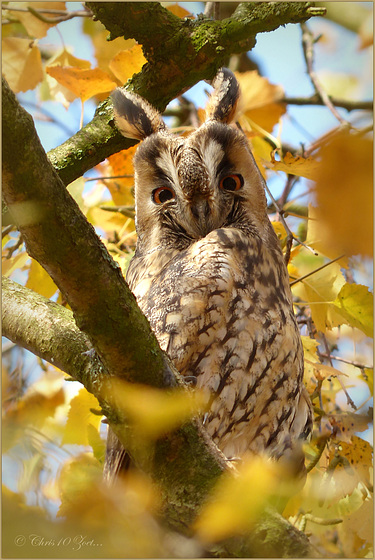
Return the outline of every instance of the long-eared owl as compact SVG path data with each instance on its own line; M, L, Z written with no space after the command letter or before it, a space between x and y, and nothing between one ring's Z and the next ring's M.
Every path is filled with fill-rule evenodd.
M143 140L134 156L137 245L127 273L127 280L142 311L147 317L160 345L182 375L195 378L197 387L207 391L209 408L203 419L204 426L227 458L239 457L248 451L256 453L265 452L276 459L295 447L298 441L309 435L312 420L311 405L303 383L303 349L294 313L288 275L277 237L268 217L263 178L254 160L245 135L238 127L231 125L239 95L239 87L234 75L228 69L221 69L213 82L214 89L206 111L206 121L187 137L179 137L170 132L156 110L142 98L119 87L112 95L116 124L124 136Z

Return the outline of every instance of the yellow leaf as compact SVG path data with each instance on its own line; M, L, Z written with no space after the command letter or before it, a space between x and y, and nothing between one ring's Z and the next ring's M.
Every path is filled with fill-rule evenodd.
M118 86L114 81L113 82L107 73L97 68L95 69L84 69L73 67L47 66L46 69L47 73L58 81L62 85L67 88L80 98L84 102L88 99L99 93L109 92Z
M44 297L49 298L54 295L58 288L47 272L44 269L36 260L32 259L27 282L26 287L33 290L41 295L46 296Z
M101 416L91 413L90 408L96 409L100 409L97 399L84 388L72 399L62 440L62 444L69 443L84 445L89 445L88 432L88 427L91 423L97 430L101 420Z
M323 332L328 329L346 322L346 319L338 312L336 307L333 303L342 287L345 283L345 279L340 270L340 266L335 262L325 268L316 272L300 282L293 286L293 292L310 305L312 317L317 329Z
M316 183L315 187L318 205L318 212L325 230L320 234L326 236L326 244L335 249L338 254L344 253L348 256L360 254L372 257L373 253L373 141L346 131L342 131L334 136L331 141L321 148L319 154L321 162L315 177Z
M184 389L174 389L169 391L126 382L119 380L112 380L103 391L103 396L126 415L128 420L142 437L153 439L175 429L194 416L204 411L207 404L207 398L200 391L188 391Z
M85 504L84 501L88 494L92 494L95 487L101 481L102 475L102 469L100 463L93 457L86 453L84 453L64 463L59 480L61 503L57 516L60 517L73 514L80 514L77 510L77 505L84 509Z
M43 80L43 71L40 50L28 39L12 37L7 37L2 40L2 72L8 82L10 87L15 93L22 92L35 88L37 84Z
M14 256L9 259L2 259L2 275L8 277L14 272L14 270L18 269L22 270L27 262L30 258L26 252L20 252Z
M344 373L331 366L321 364L321 363L312 362L308 360L305 357L305 362L312 366L314 370L314 374L317 380L322 380L326 379L330 377L337 377L342 375L346 375Z
M88 444L92 447L94 457L102 464L104 463L106 444L102 439L98 430L94 427L91 422L87 427Z
M346 283L343 286L334 302L334 304L350 325L358 328L368 336L373 338L373 295L366 286Z
M240 86L241 94L239 109L239 114L244 114L245 117L249 119L268 132L272 132L274 126L278 123L280 118L286 111L286 105L280 102L284 95L283 90L281 86L271 84L265 77L260 76L256 70L240 73L236 72L235 74Z
M336 248L329 244L329 237L326 230L326 226L319 213L319 209L310 204L308 205L308 223L306 240L306 244L313 248L314 250L331 259L335 259L342 254L338 252ZM337 262L344 268L348 268L348 260L345 256L338 261Z
M216 486L210 498L203 507L199 516L194 525L197 535L204 543L218 541L239 534L245 530L249 530L254 523L269 499L281 486L280 465L260 457L252 457L241 462L238 468L238 477L229 474L222 477Z
M42 21L30 12L16 12L17 19L22 23L30 37L41 38L47 34L49 28L57 24L55 23L47 23ZM47 17L54 17L50 14L43 14L43 9L64 10L66 9L65 2L37 2L33 1L31 2L11 2L11 8L21 8L25 9L29 6Z
M109 63L109 67L118 80L123 84L136 73L141 71L142 67L147 61L143 55L142 49L141 45L136 45L129 49L118 52Z
M283 161L276 161L273 156L270 163L265 163L266 167L275 171L282 171L288 174L304 177L308 179L312 179L315 177L318 167L320 163L311 157L307 158L303 158L302 156L293 156L289 151L284 155Z
M341 544L342 542L342 553L344 558L373 558L373 551L370 549L373 547L374 525L374 507L373 496L362 503L363 505L345 517L343 522L338 528Z
M368 484L370 480L370 470L372 467L372 462L373 448L368 442L355 435L353 435L350 443L341 441L338 448L338 452L341 456L346 458L360 480L366 484ZM340 472L345 471L345 466L338 466L336 469ZM334 450L332 449L329 457L332 459L334 455ZM350 471L348 471L348 476L350 476Z
M302 344L303 346L305 359L307 359L312 362L318 362L319 360L317 353L317 347L319 346L319 342L318 341L307 336L301 336Z
M352 443L351 439L355 434L357 432L363 432L369 428L370 418L365 415L361 415L357 413L345 412L341 413L328 414L328 418L330 423L333 428L334 434L334 438L342 442Z

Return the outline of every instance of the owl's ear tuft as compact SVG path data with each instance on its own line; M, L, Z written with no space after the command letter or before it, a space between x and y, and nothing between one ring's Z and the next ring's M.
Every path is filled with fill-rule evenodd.
M206 108L206 115L207 119L216 120L225 123L230 123L234 117L240 93L239 85L233 73L229 70L225 68L221 68L218 72L211 84L214 88Z
M141 140L156 132L166 130L166 126L159 112L150 104L144 99L138 95L127 91L122 88L116 88L111 95L114 108L115 122L123 136L134 139Z

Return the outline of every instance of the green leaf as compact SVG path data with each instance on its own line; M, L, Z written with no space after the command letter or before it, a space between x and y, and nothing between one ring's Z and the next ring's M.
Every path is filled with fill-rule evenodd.
M334 303L339 312L348 322L351 326L356 327L370 337L373 337L373 295L366 286L362 285L345 283L342 287Z

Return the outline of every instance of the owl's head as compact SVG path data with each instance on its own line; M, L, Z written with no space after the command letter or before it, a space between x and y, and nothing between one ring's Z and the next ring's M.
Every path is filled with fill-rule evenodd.
M183 248L221 227L236 227L245 231L250 229L266 236L270 225L267 216L263 179L250 150L246 137L238 127L231 125L239 96L239 85L234 75L228 69L221 69L212 83L214 89L206 109L207 120L187 137L179 137L169 131L158 112L144 99L119 87L112 94L116 124L123 135L129 138L144 140L137 150L134 160L135 177L136 223L139 242L144 250L148 251L160 246L172 246Z

